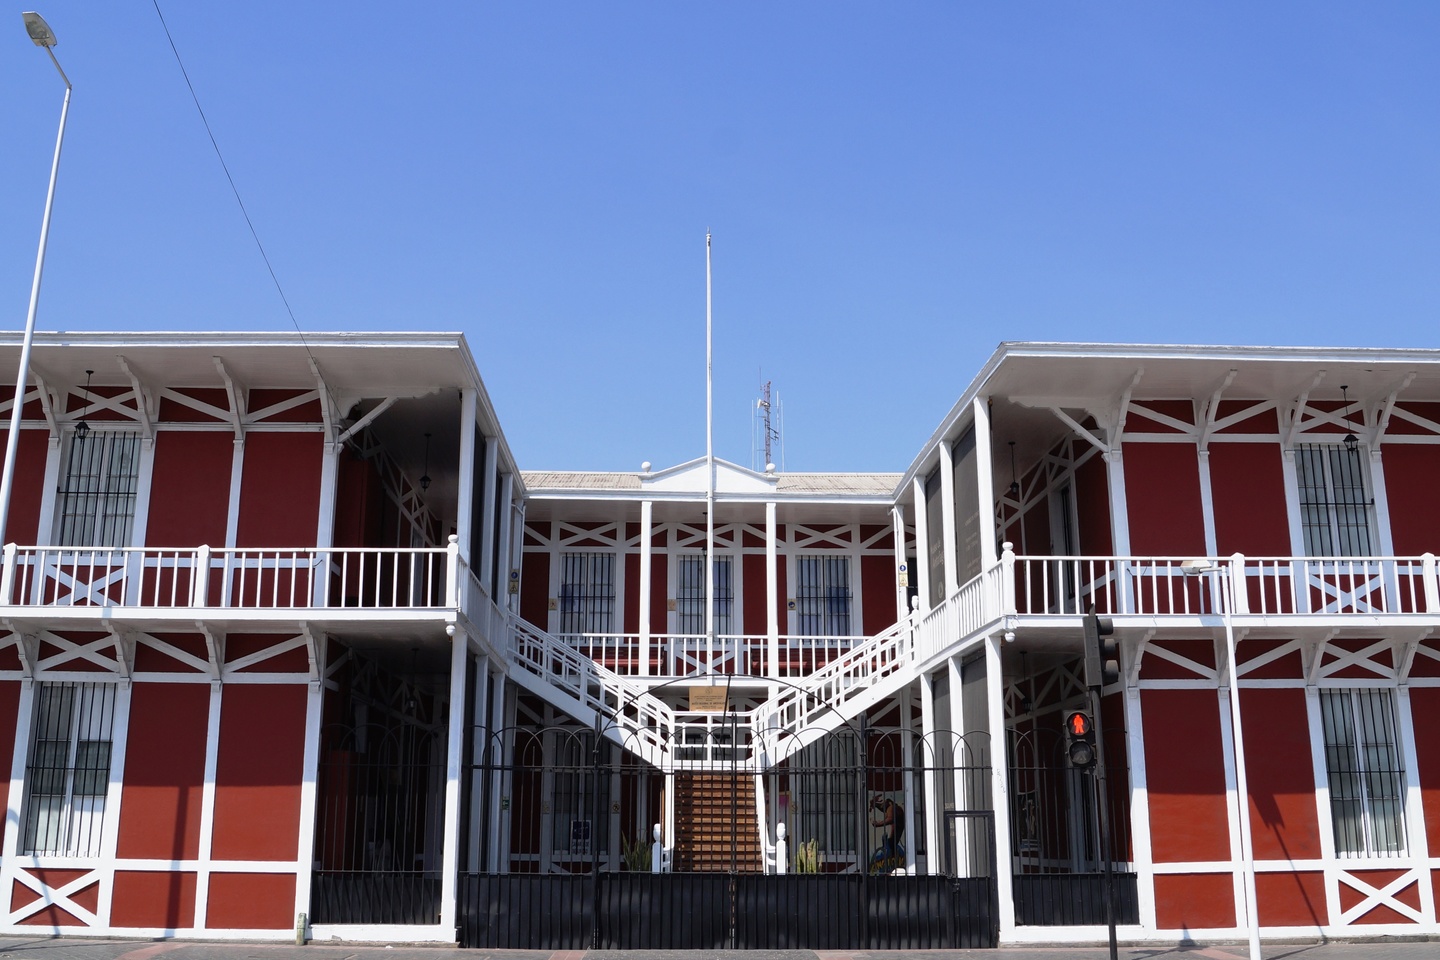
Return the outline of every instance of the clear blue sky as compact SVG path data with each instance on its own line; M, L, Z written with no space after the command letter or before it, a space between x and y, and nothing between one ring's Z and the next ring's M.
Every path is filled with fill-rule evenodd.
M565 3L161 2L164 14L302 330L464 330L522 468L621 469L672 464L704 453L704 232L715 233L716 455L749 464L752 406L764 371L785 403L785 465L792 470L903 470L998 341L1016 339L1440 347L1440 3L1177 3ZM292 325L243 222L149 0L42 0L75 90L40 313L41 330L287 330ZM22 326L62 89L48 59L26 39L18 7L0 17L0 305L6 330Z

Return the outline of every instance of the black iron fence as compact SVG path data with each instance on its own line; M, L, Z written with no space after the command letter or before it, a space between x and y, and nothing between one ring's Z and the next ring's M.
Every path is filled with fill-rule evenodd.
M1009 750L1009 783L1011 791L1011 818L1012 882L1017 925L1104 925L1107 921L1107 896L1117 924L1138 923L1138 880L1130 868L1130 799L1122 733L1107 737L1107 758L1103 786L1095 769L1072 768L1065 757L1063 733L1046 730L1011 731Z
M944 948L994 944L998 921L993 813L989 809L988 743L944 733L925 738L909 730L850 727L800 741L754 735L743 752L722 721L710 732L684 731L661 753L670 758L663 767L647 763L603 732L572 726L513 728L475 737L463 783L465 870L460 878L458 906L462 944L498 949L623 949ZM652 874L654 828L661 824L664 872ZM782 823L788 834L788 847L777 844Z
M602 873L596 876L465 874L459 886L460 943L465 946L492 949L697 949L720 950L837 949L938 949L994 946L998 924L992 878L840 874L786 875Z

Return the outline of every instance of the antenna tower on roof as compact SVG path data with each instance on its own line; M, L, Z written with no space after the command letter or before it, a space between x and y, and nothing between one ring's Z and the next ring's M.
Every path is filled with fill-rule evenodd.
M762 386L760 399L755 404L752 434L752 469L763 472L770 463L783 471L783 445L781 441L781 427L783 423L783 409L777 395L772 400L772 382L767 380Z

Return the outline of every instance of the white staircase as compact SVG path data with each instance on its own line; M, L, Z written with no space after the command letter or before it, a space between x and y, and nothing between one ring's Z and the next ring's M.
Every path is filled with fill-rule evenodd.
M747 731L750 756L763 768L775 765L817 738L849 722L913 681L921 665L990 630L1008 610L1001 599L1015 595L1010 588L1014 559L1008 548L1000 563L973 579L942 604L923 615L912 614L787 687L754 711L734 718ZM511 615L512 677L521 685L556 705L584 724L592 724L599 715L603 734L658 767L671 768L677 759L669 750L689 726L713 723L715 716L679 714L650 692L643 682L616 673L515 615ZM685 764L690 770L704 769L709 762L702 756ZM730 754L715 763L730 764Z

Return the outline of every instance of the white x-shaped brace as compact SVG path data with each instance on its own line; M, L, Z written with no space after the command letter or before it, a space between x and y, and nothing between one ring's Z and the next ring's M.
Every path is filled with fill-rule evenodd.
M1364 895L1362 900L1347 910L1342 911L1339 921L1341 925L1352 923L1378 906L1387 906L1415 922L1423 922L1423 915L1419 910L1399 900L1396 895L1421 879L1417 870L1409 870L1392 880L1382 888L1378 888L1351 874L1342 872L1336 877L1339 882Z
M41 880L17 868L15 872L15 879L39 895L38 899L11 912L7 923L13 925L51 905L59 907L89 926L99 925L98 915L74 902L72 896L100 881L98 870L89 870L57 888L49 887Z

